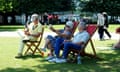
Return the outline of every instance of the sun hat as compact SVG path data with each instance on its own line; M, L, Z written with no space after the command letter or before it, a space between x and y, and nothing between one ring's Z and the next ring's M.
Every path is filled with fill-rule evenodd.
M67 21L66 24L68 26L71 28L73 28L73 22L71 21Z
M39 15L37 14L32 14L31 19L32 22L39 18Z
M104 14L108 14L105 12L101 13Z

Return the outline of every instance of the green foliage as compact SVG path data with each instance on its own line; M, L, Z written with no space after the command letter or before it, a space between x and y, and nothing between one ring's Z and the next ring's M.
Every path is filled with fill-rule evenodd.
M101 12L105 11L106 12L110 15L114 16L118 16L119 15L120 17L120 10L119 12L120 8L120 0L91 0L87 2L84 3L87 5L84 6L82 11L86 11L95 12Z
M71 1L65 0L33 0L35 1L31 0L22 0L18 3L20 3L19 7L16 9L21 10L19 11L25 13L29 13L38 12L36 13L48 12L59 11L70 10L71 7L70 2Z
M4 13L9 12L11 12L13 8L13 4L12 0L0 0L0 11Z
M72 0L0 0L0 12L7 13L5 12L10 12L14 11L18 13L27 13L27 14L35 12L40 13L47 12L62 11L68 11L72 9L73 7L71 3L72 3Z

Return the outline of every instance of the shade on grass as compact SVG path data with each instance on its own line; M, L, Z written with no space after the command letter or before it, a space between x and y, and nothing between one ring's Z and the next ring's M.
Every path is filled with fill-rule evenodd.
M97 50L98 57L99 56L103 58L105 59L103 60L91 59L87 58L83 58L82 61L82 65L79 65L75 63L64 63L62 64L50 63L44 60L43 56L42 58L39 54L37 54L34 56L27 56L21 59L15 59L14 57L17 53L18 46L19 42L19 38L11 37L0 37L0 42L1 40L0 45L0 72L44 72L42 71L49 72L118 72L120 71L119 66L120 68L120 52L118 51L111 50L105 51L103 51ZM94 40L95 46L100 46L101 44L105 46L111 47L111 44L115 42L114 40L108 40L104 42L99 42L101 41ZM87 52L88 51L92 52L90 47L88 44L87 48Z
M106 47L111 48L112 46L112 44L116 43L116 40L109 40L103 41L93 40L96 50L98 56L105 59L102 60L92 59L85 57L86 58L82 58L82 63L83 64L79 65L75 63L64 63L62 64L50 63L44 60L44 59L47 55L47 52L45 57L42 57L38 54L37 54L34 56L26 56L21 59L16 59L14 58L17 53L18 49L19 42L19 38L17 37L0 37L0 72L120 72L120 68L119 70L120 64L120 51L118 50L100 50L96 48L99 47ZM89 43L86 49L87 52L92 53L92 51ZM59 27L61 26L56 26L54 27L59 28L63 27L64 26ZM44 43L44 39L42 42L42 46ZM44 31L49 31L48 29ZM115 31L112 29L111 29L111 31ZM113 27L110 26L110 28L113 28ZM114 29L116 28L115 26ZM7 29L9 30L8 27Z

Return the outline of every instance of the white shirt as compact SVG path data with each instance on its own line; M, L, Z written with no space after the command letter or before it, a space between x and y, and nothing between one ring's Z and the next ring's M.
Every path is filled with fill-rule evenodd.
M34 23L30 23L30 25L28 27L30 34L36 34L42 32L42 26L39 22L35 27ZM25 36L25 40L26 39L33 41L36 41L37 39L37 37L31 36ZM34 25L34 30L33 28Z
M74 43L82 42L86 43L88 40L90 36L89 36L88 32L84 31L82 32L78 32L74 37L72 41Z
M98 14L98 18L97 23L98 26L104 26L104 16L102 14Z

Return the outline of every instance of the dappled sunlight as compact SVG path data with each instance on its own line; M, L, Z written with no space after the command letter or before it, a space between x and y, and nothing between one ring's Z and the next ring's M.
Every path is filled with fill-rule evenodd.
M16 56L18 48L20 37L0 36L0 59L0 72L120 72L120 68L119 70L120 64L120 50L115 50L111 49L112 47L117 41L116 39L113 39L102 41L97 40L99 39L93 38L93 41L96 51L98 57L102 58L102 60L91 58L93 59L86 57L82 57L82 63L83 64L79 65L75 62L71 63L62 63L64 64L51 63L45 60L49 51L48 49L46 53L45 51L45 57L41 57L39 53L37 53L34 55L27 55L20 59L13 58ZM89 43L86 48L86 52L91 53L93 53L92 49ZM43 37L41 45L40 44L39 49L40 47L41 49L44 44L44 39ZM45 32L46 33L51 33L51 31L49 31L46 27ZM58 27L56 28L62 28L63 26L62 24L61 27L56 26ZM104 50L101 50L102 49Z

